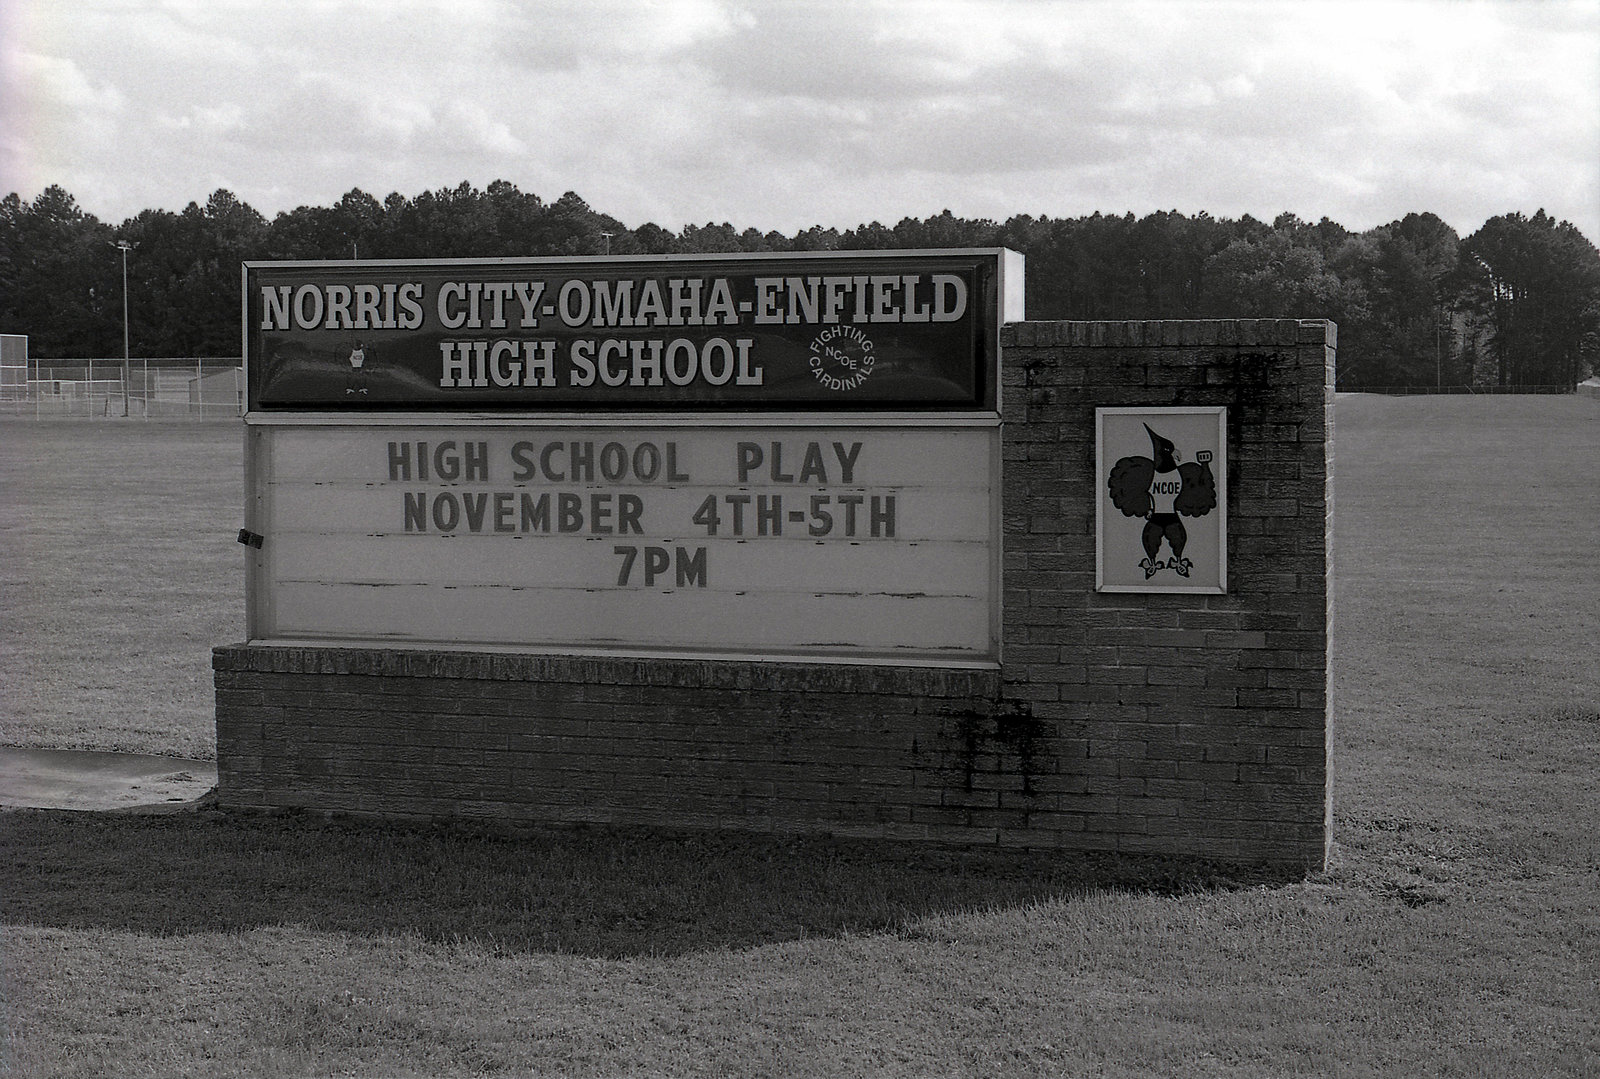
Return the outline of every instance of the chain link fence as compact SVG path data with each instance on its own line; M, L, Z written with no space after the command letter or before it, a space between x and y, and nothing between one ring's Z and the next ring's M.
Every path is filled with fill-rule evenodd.
M20 364L7 364L0 373L0 415L44 419L79 418L194 419L221 419L243 415L244 387L242 362L236 357L172 357L123 360L108 358L28 359Z

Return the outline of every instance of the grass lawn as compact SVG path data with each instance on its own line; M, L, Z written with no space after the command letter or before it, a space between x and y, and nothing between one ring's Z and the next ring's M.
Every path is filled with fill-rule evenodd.
M893 851L871 844L583 831L512 833L205 812L153 817L14 812L0 819L0 1074L65 1076L578 1075L1588 1076L1600 1073L1600 672L1594 653L1600 609L1587 540L1599 507L1600 401L1576 398L1348 398L1337 406L1336 857L1328 874L1286 884L1228 870L1158 861ZM210 645L240 637L237 428L0 425L5 484L32 512L0 508L7 564L0 635L6 661L5 740L203 753ZM111 624L95 655L136 648L200 688L178 701L126 670L87 692L82 673L36 673ZM41 572L116 557L94 538L96 516L153 553L87 585L34 583ZM61 462L102 461L78 486L18 457L47 445ZM60 610L29 636L17 618Z
M7 674L0 706L0 744L138 752L210 759L215 753L210 648L244 639L243 549L235 540L243 521L242 422L43 422L0 420L0 666Z

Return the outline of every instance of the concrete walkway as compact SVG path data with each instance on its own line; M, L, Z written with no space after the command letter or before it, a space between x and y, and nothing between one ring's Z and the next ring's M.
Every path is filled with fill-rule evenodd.
M0 808L29 808L83 810L148 810L177 807L200 798L216 785L216 762L134 754L0 747Z

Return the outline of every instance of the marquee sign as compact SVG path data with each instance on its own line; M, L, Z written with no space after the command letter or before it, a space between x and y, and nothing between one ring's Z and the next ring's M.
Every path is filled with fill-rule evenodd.
M275 427L262 430L263 516L273 522L260 553L264 597L255 616L261 638L681 653L819 655L854 660L979 661L995 654L992 471L999 433L994 427L908 428L432 427Z
M1007 251L734 257L247 264L244 321L247 360L248 614L251 640L639 655L701 655L989 666L999 661L999 498L998 325L1021 314L1020 258Z
M796 409L994 409L1002 262L1019 258L1010 252L964 251L766 256L245 263L244 322L248 410Z

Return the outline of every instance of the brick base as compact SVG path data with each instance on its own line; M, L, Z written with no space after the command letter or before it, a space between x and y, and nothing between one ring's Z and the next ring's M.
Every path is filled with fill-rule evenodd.
M564 657L240 645L215 649L220 791L224 805L300 806L401 816L468 816L515 820L719 828L995 843L1003 827L1026 828L1025 811L1001 807L1001 788L1023 786L1026 762L992 736L998 672Z

